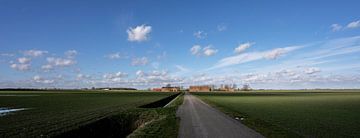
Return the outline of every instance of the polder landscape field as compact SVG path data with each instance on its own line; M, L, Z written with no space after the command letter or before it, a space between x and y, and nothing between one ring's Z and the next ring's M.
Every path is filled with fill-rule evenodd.
M298 90L294 91L290 90L284 90L280 91L274 90L268 91L264 90L262 91L235 93L195 93L195 95L212 106L217 108L221 111L240 121L244 124L267 137L360 137L360 95L359 90L320 90L310 91Z
M12 109L25 109L23 110L0 115L0 137L123 137L127 136L134 137L152 137L161 135L165 137L177 137L178 121L175 115L177 107L182 101L181 96L175 100L165 108L156 108L162 107L172 99L166 98L171 96L171 98L176 97L177 93L167 92L169 93L143 92L125 92L93 91L82 91L78 90L72 91L0 91L0 107L3 109L7 108Z

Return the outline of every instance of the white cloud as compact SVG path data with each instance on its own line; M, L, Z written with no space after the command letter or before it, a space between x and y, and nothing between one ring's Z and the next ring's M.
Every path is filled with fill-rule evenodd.
M215 55L218 51L219 50L211 48L211 46L206 46L208 47L204 47L203 50L203 54L206 56L211 56Z
M350 22L347 26L347 28L352 29L360 27L360 20L358 20L356 21Z
M20 64L26 64L30 62L32 60L30 58L22 57L17 59Z
M121 58L120 53L112 53L114 54L110 54L105 57L108 57L110 59L120 59Z
M103 75L103 78L109 81L115 82L124 81L122 80L128 76L128 75L127 73L121 72L119 70L119 72L111 74L112 73Z
M289 52L293 51L297 49L302 48L301 46L291 46L293 47L277 48L272 50L261 52L257 52L245 53L237 55L224 58L219 61L212 67L210 69L220 68L233 65L240 64L257 60L264 59L275 59L280 56Z
M249 48L254 44L256 43L247 42L247 43L240 44L239 46L234 49L234 52L237 54L244 52L245 50Z
M68 58L73 58L79 53L75 50L69 50L65 52L65 56Z
M190 50L191 54L194 55L199 55L201 50L201 46L199 45L194 45Z
M332 31L336 32L334 31L338 31L346 29L354 29L360 27L360 20L356 20L358 21L354 21L349 23L344 27L342 25L338 24L333 24L330 26L332 30Z
M330 27L333 29L331 30L335 32L336 31L340 31L342 28L342 26L338 24L332 24Z
M91 79L91 76L90 75L80 74L82 73L78 74L77 73L76 80L83 80L87 81Z
M282 55L292 51L296 50L300 48L301 48L303 47L294 46L293 47L277 48L270 51L267 51L264 55L265 58L268 59L275 59Z
M180 65L175 65L175 66L178 70L182 72L186 72L191 71L189 69L184 67Z
M149 34L152 30L152 27L151 26L141 25L142 26L137 26L134 28L130 27L127 31L128 35L128 40L131 41L135 41L140 42L148 40Z
M201 39L207 38L206 37L207 35L208 34L203 31L196 31L198 32L194 32L194 34L193 34L196 38Z
M215 55L218 51L217 49L212 48L212 46L211 45L207 46L202 49L203 48L199 45L194 45L190 50L191 54L193 55L202 56L200 55L209 56Z
M136 76L140 77L144 76L144 72L142 70L138 70L136 73Z
M38 83L50 84L55 82L55 80L45 79L38 75L37 75L33 77L33 80Z
M46 71L52 70L53 68L53 66L49 64L45 64L47 65L42 65L41 68L42 69Z
M303 71L307 74L314 74L322 71L320 69L315 67L310 67L312 68L307 68Z
M30 64L11 64L10 67L16 70L23 71L24 71L30 70Z
M155 85L159 86L171 83L173 84L175 83L179 83L181 80L177 78L175 78L169 75L167 71L164 71L156 70L148 72L144 72L140 70L136 72L136 76L137 76L135 80L132 80L132 82L138 85Z
M50 65L63 67L70 66L76 64L76 61L72 59L56 58L52 57L48 57L47 60L48 64Z
M48 53L48 51L36 50L28 50L23 52L25 56L26 55L27 56L38 57Z
M141 66L149 64L147 63L149 62L147 57L142 57L140 58L133 58L131 64L133 66Z
M220 32L227 30L227 26L223 24L217 26L217 30Z
M110 59L124 59L129 57L125 55L120 53L121 52L116 52L118 53L114 53L104 56Z

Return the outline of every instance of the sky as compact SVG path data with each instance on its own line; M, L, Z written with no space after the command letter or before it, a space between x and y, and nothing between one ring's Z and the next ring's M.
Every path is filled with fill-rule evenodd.
M324 88L360 88L360 4L358 0L329 1L325 0L312 1L308 0L294 1L281 0L271 1L252 0L244 1L166 0L151 1L147 0L111 1L89 0L64 0L60 1L36 0L0 0L0 88L68 88L113 87L131 87L141 89L163 86L169 84L175 86L237 84L239 86L247 84L256 89L301 89Z

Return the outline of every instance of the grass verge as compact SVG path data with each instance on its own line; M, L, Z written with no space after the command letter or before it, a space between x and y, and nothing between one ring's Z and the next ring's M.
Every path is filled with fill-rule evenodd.
M171 104L166 107L162 108L157 108L151 109L148 111L154 112L158 115L151 120L144 123L136 130L131 134L127 137L133 138L150 137L159 137L176 138L178 135L179 124L179 120L176 116L176 112L178 107L183 103L183 93L176 98L174 100Z
M169 138L173 137L177 137L178 129L179 125L179 121L176 116L176 111L178 106L182 104L182 93L175 98L170 105L164 108L163 109L161 105L159 108L136 108L127 110L108 117L103 118L80 126L76 128L61 134L55 137L61 138L76 137L129 137L133 138L152 137L165 137ZM169 99L167 98L158 101L162 101L165 99Z

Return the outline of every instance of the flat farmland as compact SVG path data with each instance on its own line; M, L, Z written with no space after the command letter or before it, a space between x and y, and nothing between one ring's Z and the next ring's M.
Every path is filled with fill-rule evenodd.
M199 97L199 98L222 111L237 119L246 125L261 133L267 137L360 137L360 92L282 92L277 92L273 91L269 92L263 92L229 93L193 93Z
M57 91L53 92L49 91L41 92L8 92L4 91L0 93L0 108L8 108L15 109L24 108L25 110L10 113L6 115L0 116L0 136L6 137L19 136L32 136L36 137L43 136L53 136L79 127L89 122L102 119L103 118L133 109L139 106L154 102L174 94L176 93L133 92L94 92L90 91L86 92L80 91L70 91L65 92Z

